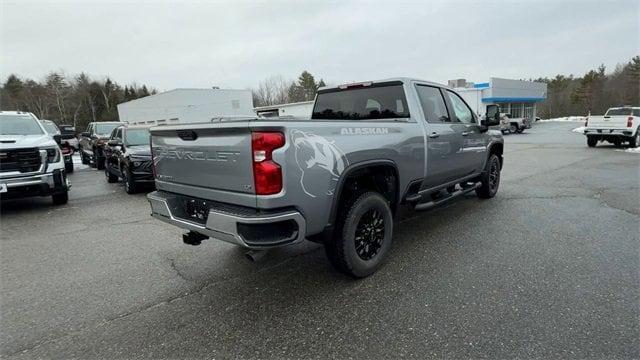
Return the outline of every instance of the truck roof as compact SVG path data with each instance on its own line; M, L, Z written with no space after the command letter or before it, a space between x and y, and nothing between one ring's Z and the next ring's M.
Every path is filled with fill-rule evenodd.
M416 78L406 77L395 77L391 78L382 79L374 80L368 80L364 81L354 82L332 86L327 86L319 88L319 92L321 90L337 89L343 86L348 85L352 85L366 83L373 83L371 84L390 82L398 81L403 83L414 82L419 82L435 86L444 88L451 89L449 86L442 84L430 81L420 79Z
M30 112L20 111L8 111L0 110L0 114L5 115L29 115L37 119L37 118L34 114Z

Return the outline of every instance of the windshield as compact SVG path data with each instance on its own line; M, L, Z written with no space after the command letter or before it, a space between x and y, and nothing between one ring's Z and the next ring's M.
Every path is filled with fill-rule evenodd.
M323 92L318 93L312 116L312 119L333 119L356 120L399 118L405 118L409 117L409 112L404 91L402 85L397 83L391 84L378 84L371 86L345 90L333 89Z
M52 122L47 122L41 121L42 124L48 134L51 135L59 134L60 132L56 125Z
M126 145L132 146L139 145L149 145L150 143L149 134L149 130L146 128L142 128L140 129L130 129L126 130L126 137L125 141Z
M628 116L632 114L632 109L630 108L611 108L613 109L609 109L605 115L606 116L620 116L618 115Z
M62 134L71 134L75 135L75 127L67 125L63 125L59 127L61 128L60 129Z
M43 135L43 130L39 125L37 120L30 116L24 115L0 115L0 135Z
M101 135L107 136L110 135L113 129L122 124L118 123L114 123L104 124L96 123L95 128L96 128L95 133Z

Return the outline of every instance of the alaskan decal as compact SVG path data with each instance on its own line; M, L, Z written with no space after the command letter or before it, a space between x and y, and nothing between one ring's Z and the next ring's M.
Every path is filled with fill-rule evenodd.
M295 160L301 172L300 183L303 190L307 195L314 198L320 196L333 196L340 176L344 170L348 166L348 162L342 151L335 145L334 141L330 141L321 136L299 130L292 130L290 134L295 152Z
M381 127L359 127L355 128L341 128L340 134L343 135L384 135L389 133L389 129Z

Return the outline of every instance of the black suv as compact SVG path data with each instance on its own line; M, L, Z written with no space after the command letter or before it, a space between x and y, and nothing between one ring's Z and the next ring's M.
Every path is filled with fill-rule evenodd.
M154 180L152 169L152 162L149 138L149 127L139 126L131 126L121 125L113 130L111 135L104 149L104 153L105 159L104 164L105 174L109 183L117 182L120 177L123 181L126 192L130 194L137 192L142 184L153 184Z
M88 164L99 169L104 169L104 156L103 149L113 129L121 125L121 122L90 122L86 131L81 134L81 138L79 142L79 147L81 159L83 164Z

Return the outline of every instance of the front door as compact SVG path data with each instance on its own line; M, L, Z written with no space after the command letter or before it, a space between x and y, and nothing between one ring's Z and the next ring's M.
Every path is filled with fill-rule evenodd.
M427 134L425 151L426 159L426 173L420 190L425 190L434 188L456 179L461 170L460 158L463 148L463 140L457 124L452 121L452 114L448 110L441 90L437 87L425 85L415 85L423 112Z
M484 137L480 130L478 121L473 112L463 99L459 95L452 91L446 89L446 93L449 107L452 111L452 115L456 130L461 134L463 145L462 150L459 157L461 164L460 172L458 178L475 173L481 170L486 158L487 145Z

